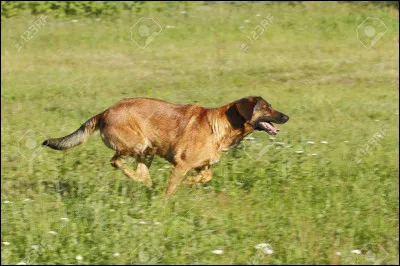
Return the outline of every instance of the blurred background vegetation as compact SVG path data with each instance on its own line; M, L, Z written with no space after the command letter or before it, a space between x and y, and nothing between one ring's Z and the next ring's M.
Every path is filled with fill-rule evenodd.
M143 1L117 1L113 2L103 1L20 1L1 1L1 19L3 20L10 17L26 13L35 14L48 14L56 18L75 17L118 17L124 10L133 13L141 13L144 6L147 8L153 8L160 12L171 7L183 5L187 9L188 5L196 5L200 4L207 5L212 5L218 3L218 1L205 1L201 3L195 3L187 1L180 3L166 1L161 3L154 2L153 4ZM379 7L385 6L389 7L393 7L398 9L399 5L398 1L367 1L361 2L343 1L357 5L375 5ZM283 4L287 3L291 5L302 5L302 1L270 1L264 4ZM239 6L258 2L256 1L249 1L245 2L237 1L226 1L227 4Z
M176 264L399 264L399 234L399 25L398 2L51 2L6 2L2 3L1 44L1 210L1 264L149 264L153 263ZM154 159L150 172L156 188L151 189L130 180L110 166L109 160L114 153L102 143L98 131L83 145L63 152L39 148L44 137L61 137L77 129L84 121L126 97L153 97L180 104L192 103L210 107L219 106L248 95L260 95L291 118L274 138L262 132L256 132L227 154L213 168L214 180L202 186L182 186L168 203L163 200L170 164L159 158ZM132 27L143 17L151 17L162 26L162 32L144 49L138 47L132 38ZM370 17L377 18L386 25L381 38L369 50L358 38L356 29ZM273 19L256 41L249 41L253 31L268 17ZM33 27L42 14L47 14L48 20ZM378 133L382 136L377 143L370 143ZM256 249L260 243L269 250ZM245 51L241 48L245 42L250 47ZM368 153L361 152L369 144Z

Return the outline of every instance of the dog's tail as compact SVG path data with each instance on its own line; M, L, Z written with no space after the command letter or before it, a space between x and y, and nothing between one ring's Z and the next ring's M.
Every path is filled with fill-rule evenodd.
M42 144L44 146L48 146L53 149L60 150L66 150L81 144L86 141L93 132L99 128L100 121L103 113L101 113L91 118L83 124L82 123L81 127L74 132L66 136L59 138L54 138L45 140Z

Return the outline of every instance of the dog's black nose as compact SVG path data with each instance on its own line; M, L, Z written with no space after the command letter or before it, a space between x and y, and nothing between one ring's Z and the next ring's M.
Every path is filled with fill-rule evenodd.
M287 115L283 115L282 119L284 124L286 122L290 119L289 118Z

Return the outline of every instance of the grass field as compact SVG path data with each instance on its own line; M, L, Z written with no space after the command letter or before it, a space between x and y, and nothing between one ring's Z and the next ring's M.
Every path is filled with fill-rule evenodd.
M50 17L22 48L15 45L38 17L22 16L7 19L1 26L1 219L1 264L25 263L30 264L162 264L360 264L364 263L399 264L399 230L399 35L398 10L361 3L357 4L312 2L294 5L261 3L233 5L222 3L208 4L176 4L161 11L146 5L138 15L123 15L117 20L79 18L57 19ZM213 168L214 180L200 187L181 186L171 200L164 202L164 192L170 165L158 157L150 169L155 186L153 190L132 181L110 166L109 160L113 154L102 142L97 132L83 145L64 152L38 148L45 137L60 137L71 133L89 118L126 97L153 97L176 103L193 103L210 107L219 106L249 95L261 95L276 109L290 116L289 122L279 127L281 131L274 139L265 133L257 132L223 157ZM162 32L143 50L131 40L130 28L143 16L154 18L162 26ZM388 29L373 27L385 35L368 50L357 38L356 28L368 17L379 18ZM254 42L250 40L252 33L266 17L271 21ZM254 247L267 242L265 250ZM366 33L362 28L360 39Z

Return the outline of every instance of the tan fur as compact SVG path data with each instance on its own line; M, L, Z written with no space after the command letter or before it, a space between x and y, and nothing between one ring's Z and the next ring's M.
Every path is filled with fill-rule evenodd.
M267 102L260 97L247 97L217 108L206 108L190 104L186 105L178 105L155 99L145 98L132 98L123 100L101 113L82 125L80 131L87 133L82 134L82 140L88 138L87 132L92 133L94 128L100 129L103 142L116 152L111 162L114 167L122 169L125 174L134 180L143 182L149 186L153 185L149 173L149 168L154 155L158 155L174 165L168 180L167 195L173 194L179 184L191 168L200 170L199 175L187 178L186 183L206 182L212 179L210 166L219 161L222 154L237 145L243 138L254 130L254 121L263 116L279 119L284 115L272 109ZM124 165L123 156L135 157L138 162L138 169L134 171ZM58 149L57 144L60 139L67 143L72 134L66 137L52 140L53 148ZM74 145L67 148L80 144L75 140L81 137L74 136ZM86 123L90 126L90 130L85 130ZM253 108L258 104L257 111Z

